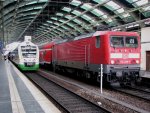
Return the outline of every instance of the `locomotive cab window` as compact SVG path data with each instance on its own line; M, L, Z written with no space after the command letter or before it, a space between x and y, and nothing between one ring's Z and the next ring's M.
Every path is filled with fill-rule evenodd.
M138 47L138 42L137 37L132 36L128 36L127 38L126 36L125 43L126 47L136 47L134 48Z
M96 48L100 48L100 36L96 36L96 40L95 45Z
M124 37L122 36L112 36L111 39L111 46L114 47L123 47L124 45Z

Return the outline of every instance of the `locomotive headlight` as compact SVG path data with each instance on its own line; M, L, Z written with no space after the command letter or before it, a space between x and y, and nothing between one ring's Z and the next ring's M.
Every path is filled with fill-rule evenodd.
M116 62L113 60L111 60L111 64L114 64Z
M139 60L136 60L137 65L139 62Z

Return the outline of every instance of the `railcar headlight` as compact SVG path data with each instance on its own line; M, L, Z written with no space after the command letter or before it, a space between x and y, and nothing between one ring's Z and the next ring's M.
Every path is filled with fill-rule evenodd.
M113 60L111 60L111 64L114 64L116 62Z
M137 65L139 62L139 60L136 60Z

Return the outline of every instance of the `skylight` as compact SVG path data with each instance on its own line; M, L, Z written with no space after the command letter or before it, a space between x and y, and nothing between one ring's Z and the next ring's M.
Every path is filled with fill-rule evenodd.
M45 23L42 25L49 26L49 24Z
M60 26L63 28L67 30L69 28L65 26Z
M98 3L101 3L107 1L105 0L92 0Z
M81 3L81 1L77 0L71 0L73 1L69 4L76 6L79 6Z
M150 11L150 6L146 6L148 7L143 8L144 11Z
M105 19L109 17L106 15L101 16Z
M48 21L46 22L51 23L53 22L48 20Z
M82 13L81 12L76 10L75 9L72 13L78 16Z
M76 19L72 20L78 24L81 24L82 22L80 20Z
M55 17L51 17L51 19L56 20L58 19Z
M109 9L111 10L115 10L120 8L120 6L114 2L112 1L108 1L110 2L107 2L105 6Z
M65 18L70 19L72 19L72 16L70 15L66 15Z
M57 20L63 23L66 21L61 19L59 20Z
M124 17L126 17L130 16L129 13L126 13L121 15Z
M90 4L86 3L85 3L80 7L86 10L88 10L92 8L92 6Z
M95 9L91 11L94 15L99 16L103 15L104 13L101 11L97 9Z
M130 3L132 3L137 1L139 0L126 0Z
M85 14L81 16L82 18L89 21L90 20L92 20L92 18Z
M37 3L37 1L32 1L34 2L30 2L25 5L29 5Z
M70 12L71 10L71 8L65 7L61 10L67 11L65 12Z
M55 24L55 25L59 26L60 24L58 22L53 24Z
M34 9L41 9L43 7L41 6L37 6L39 7L34 7Z
M39 0L39 2L47 2L49 0Z
M59 16L63 16L63 14L62 13L58 13L55 15Z
M135 4L139 6L143 5L148 3L148 0L139 0L141 1L137 1Z
M119 13L123 13L125 11L123 10L125 9L121 8L116 11Z
M68 23L66 24L74 28L74 25L70 23Z

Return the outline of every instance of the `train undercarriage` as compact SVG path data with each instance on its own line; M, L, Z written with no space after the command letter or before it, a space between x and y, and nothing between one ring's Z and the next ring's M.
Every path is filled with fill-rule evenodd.
M103 66L104 68L103 74L103 78L104 86L106 85L107 86L117 83L122 87L123 87L127 85L134 85L139 84L141 79L140 76L140 68L138 67L132 67L126 66L126 68L115 68L111 66L112 67L108 66ZM89 70L89 68L84 69L84 70L74 68L64 67L66 66L55 65L54 68L55 71L58 71L62 73L70 73L71 75L87 79L88 80L97 81L95 82L100 82L100 70L98 71L93 71Z

